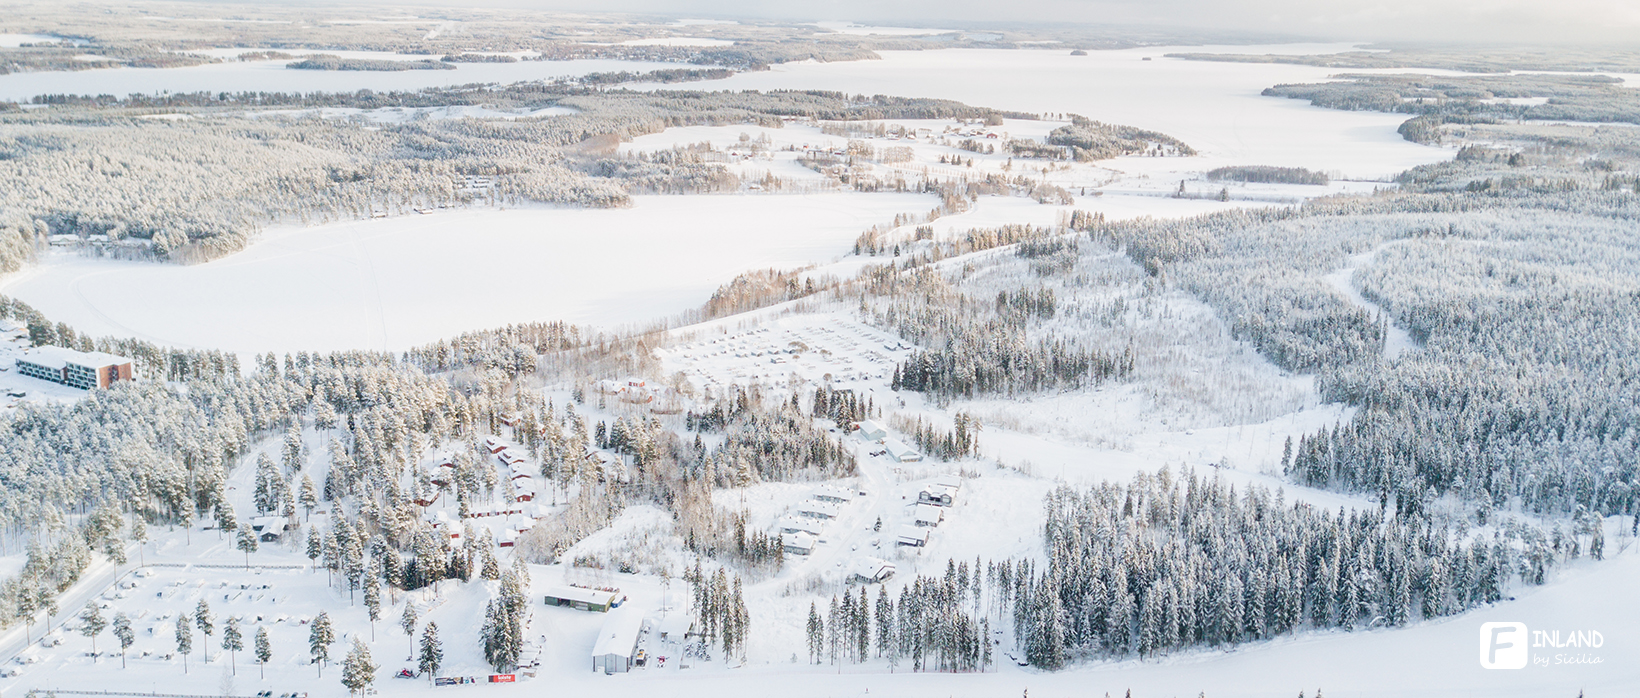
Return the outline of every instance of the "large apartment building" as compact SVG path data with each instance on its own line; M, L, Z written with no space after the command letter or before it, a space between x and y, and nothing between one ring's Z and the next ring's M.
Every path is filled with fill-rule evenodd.
M16 366L19 374L83 389L105 388L117 381L133 379L132 359L99 352L82 352L57 346L44 346L30 350L16 360Z

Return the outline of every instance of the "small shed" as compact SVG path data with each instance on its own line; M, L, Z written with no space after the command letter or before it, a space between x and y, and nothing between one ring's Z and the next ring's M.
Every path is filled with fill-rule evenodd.
M550 588L545 597L545 604L551 606L565 606L587 611L606 612L619 607L625 599L619 590L595 589L567 585Z
M864 420L856 424L858 436L867 441L881 441L887 437L887 431L882 426L871 420Z
M896 439L887 439L884 444L891 458L898 462L904 463L911 462L919 462L923 460L922 454L916 449Z
M815 547L815 537L808 534L799 532L780 535L785 553L797 555L809 555Z
M930 527L937 526L943 519L944 508L929 504L918 504L915 508L915 513L914 518L917 525L920 526Z
M947 474L936 477L934 481L935 485L951 490L955 492L960 490L962 486L962 479L960 476Z
M901 546L918 547L925 547L929 540L929 530L925 528L921 528L913 526L905 525L900 527L898 534L898 539L897 544Z
M592 661L593 671L608 674L628 672L631 667L643 626L643 616L634 609L628 609L610 614L600 631L592 653Z

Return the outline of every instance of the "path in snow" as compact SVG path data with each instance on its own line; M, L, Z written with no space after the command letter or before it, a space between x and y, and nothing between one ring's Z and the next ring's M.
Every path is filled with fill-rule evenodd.
M1420 344L1403 328L1394 322L1392 316L1379 305L1367 299L1354 287L1352 279L1355 271L1368 263L1378 250L1372 251L1348 257L1344 267L1324 277L1325 281L1347 298L1351 303L1378 315L1391 318L1387 326L1387 335L1383 349L1383 359L1394 360L1406 352L1422 348Z

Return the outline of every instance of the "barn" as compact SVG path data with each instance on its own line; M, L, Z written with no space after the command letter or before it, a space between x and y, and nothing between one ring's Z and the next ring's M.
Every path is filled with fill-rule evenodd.
M628 609L611 614L606 620L599 634L592 652L592 661L593 671L606 674L623 673L630 670L643 628L643 616L634 609Z

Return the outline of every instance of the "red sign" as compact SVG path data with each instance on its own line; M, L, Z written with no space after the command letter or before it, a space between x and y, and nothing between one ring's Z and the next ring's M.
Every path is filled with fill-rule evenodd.
M508 683L515 682L516 678L515 674L497 674L488 676L491 683Z

